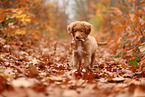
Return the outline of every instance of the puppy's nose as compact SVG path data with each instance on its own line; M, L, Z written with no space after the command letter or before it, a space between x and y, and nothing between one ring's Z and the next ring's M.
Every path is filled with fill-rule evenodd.
M76 39L79 39L78 35L77 37L76 35Z

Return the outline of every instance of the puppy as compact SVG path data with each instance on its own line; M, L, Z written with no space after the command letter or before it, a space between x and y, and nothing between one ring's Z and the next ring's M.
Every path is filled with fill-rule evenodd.
M76 21L67 26L67 32L71 34L73 38L72 41L73 57L73 70L80 69L82 62L83 59L84 63L82 67L86 70L85 71L89 68L92 67L95 60L95 53L98 46L95 38L89 35L91 31L92 27L92 25L87 22L83 21Z

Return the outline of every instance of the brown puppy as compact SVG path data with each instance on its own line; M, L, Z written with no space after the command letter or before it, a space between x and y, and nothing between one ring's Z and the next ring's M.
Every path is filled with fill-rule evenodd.
M73 69L78 69L79 71L82 61L83 58L84 62L83 68L86 69L93 66L93 65L95 58L95 53L98 46L97 47L97 43L94 37L90 36L89 35L91 31L92 27L92 25L87 22L83 21L78 21L74 22L67 26L69 27L67 27L68 33L71 33L73 37L72 43L73 49Z

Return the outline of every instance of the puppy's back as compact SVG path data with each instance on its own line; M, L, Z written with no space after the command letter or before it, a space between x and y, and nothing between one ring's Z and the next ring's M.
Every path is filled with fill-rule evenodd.
M89 42L90 40L90 45L91 53L94 53L98 47L96 40L93 36L88 36Z

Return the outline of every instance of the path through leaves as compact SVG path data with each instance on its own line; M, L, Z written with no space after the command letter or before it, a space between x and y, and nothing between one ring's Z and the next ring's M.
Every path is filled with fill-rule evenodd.
M71 63L70 65L71 60L70 41L68 40L56 40L52 39L46 40L43 39L34 45L28 45L28 40L22 41L16 41L15 44L26 44L22 46L15 45L11 41L11 43L4 39L0 38L0 49L1 47L0 56L0 97L145 97L145 69L141 69L134 66L128 64L127 60L119 58L115 58L112 52L105 46L100 46L96 54L96 61L93 68L92 68L91 72L84 73L80 71L73 73L71 71Z

